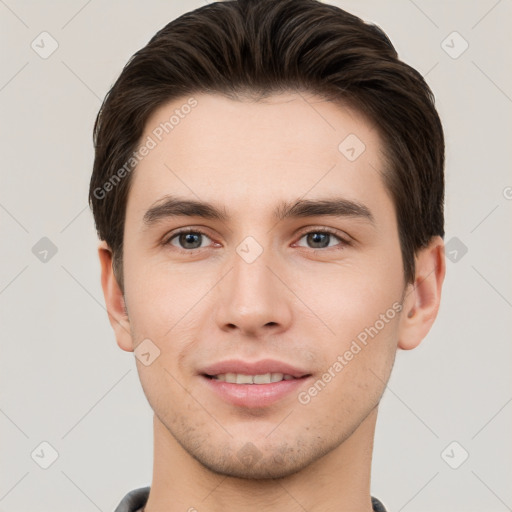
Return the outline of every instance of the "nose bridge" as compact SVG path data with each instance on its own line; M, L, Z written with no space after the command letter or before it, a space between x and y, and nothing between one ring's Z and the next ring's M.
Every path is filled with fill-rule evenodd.
M239 304L243 309L250 305L256 306L258 302L262 303L259 307L262 307L263 302L269 301L276 294L275 285L276 276L268 268L272 266L272 262L276 263L278 256L272 253L270 239L270 235L265 235L265 240L262 240L263 236L262 233L254 236L247 236L236 246L232 261L233 266L232 279L232 297L234 302L239 301Z
M218 320L221 328L228 325L237 327L244 331L254 333L265 326L279 324L283 327L289 321L290 315L286 298L286 291L283 284L273 272L279 272L279 255L272 252L271 236L260 230L259 234L245 237L236 247L230 260L231 271L228 276L228 280L219 297Z

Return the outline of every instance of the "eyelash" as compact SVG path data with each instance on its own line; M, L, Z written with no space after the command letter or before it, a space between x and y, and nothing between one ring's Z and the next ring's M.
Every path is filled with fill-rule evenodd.
M300 235L299 240L305 236L312 233L323 233L331 235L339 239L340 241L340 247L330 247L314 249L315 248L308 248L312 251L326 251L327 249L336 250L341 250L346 246L350 246L352 242L342 237L333 230L326 228L315 228L308 231L302 232ZM184 228L174 233L164 241L162 245L167 246L171 246L180 252L187 253L191 253L195 251L200 251L208 247L203 247L192 249L185 249L174 246L170 243L172 240L180 235L190 233L203 235L211 239L211 237L205 232L200 229L194 228Z

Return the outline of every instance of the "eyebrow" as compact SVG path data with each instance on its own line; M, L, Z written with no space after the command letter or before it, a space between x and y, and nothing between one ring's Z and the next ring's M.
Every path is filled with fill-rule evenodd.
M319 216L348 217L357 218L375 225L375 220L369 208L362 203L339 197L313 200L304 200L300 199L292 203L284 201L278 204L273 213L274 218L279 221L290 218L303 218ZM144 214L143 221L148 228L164 219L183 216L190 217L200 217L205 219L216 220L227 222L230 217L225 208L209 202L194 200L167 195L154 203Z

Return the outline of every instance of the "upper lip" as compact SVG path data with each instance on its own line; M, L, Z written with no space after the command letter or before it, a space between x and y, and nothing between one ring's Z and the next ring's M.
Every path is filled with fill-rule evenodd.
M270 373L280 373L299 378L310 374L306 371L286 363L270 359L266 359L253 362L238 360L229 360L221 361L203 368L199 373L211 376L222 374L230 373L250 375L260 375Z

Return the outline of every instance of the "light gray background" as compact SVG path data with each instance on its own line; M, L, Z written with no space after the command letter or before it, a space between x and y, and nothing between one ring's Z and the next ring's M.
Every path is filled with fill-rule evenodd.
M112 511L127 491L152 482L152 413L140 386L132 353L123 352L117 346L104 309L96 250L97 240L86 198L93 159L92 127L100 102L130 56L166 23L184 12L205 4L201 0L141 2L113 0L35 2L19 0L0 0L1 70L0 80L1 158L0 216L2 263L0 269L1 356L0 381L0 512ZM372 490L391 511L512 511L512 388L511 384L512 234L509 223L512 207L511 143L512 77L510 64L512 1L346 0L332 3L380 25L388 34L402 58L425 75L435 94L447 139L446 238L455 261L449 261L439 317L430 334L416 350L398 353L394 371L381 403L375 443ZM48 31L60 46L45 60L30 47L42 31ZM42 237L50 238L58 252L43 263L31 250ZM51 443L59 457L47 470L39 466L51 453L41 442ZM470 45L457 59L450 57L462 49L464 41L451 33L456 30ZM457 469L450 468L460 463L466 450L470 457Z

